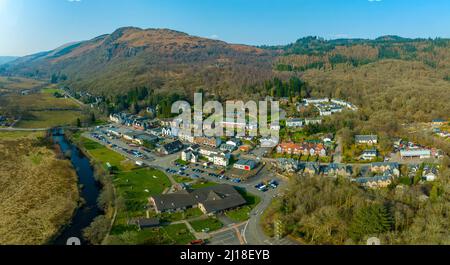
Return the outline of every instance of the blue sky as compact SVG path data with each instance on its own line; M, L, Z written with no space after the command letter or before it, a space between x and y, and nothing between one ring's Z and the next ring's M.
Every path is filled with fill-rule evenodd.
M109 33L122 26L135 26L145 28L168 28L182 31L197 36L216 38L229 42L255 45L270 44L286 44L308 35L321 36L328 39L345 37L356 38L373 38L383 35L393 34L408 37L450 37L450 1L444 0L0 0L0 55L23 55L55 48L68 42L89 39L102 34Z

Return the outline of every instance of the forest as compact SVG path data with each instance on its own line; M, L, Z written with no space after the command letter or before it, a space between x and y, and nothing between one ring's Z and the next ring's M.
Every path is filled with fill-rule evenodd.
M280 198L274 201L270 208L265 212L262 223L265 232L274 236L274 223L281 221L283 235L291 235L302 243L315 245L366 244L368 237L378 237L382 244L450 244L450 206L447 202L450 198L449 178L433 184L406 186L407 185L392 186L388 189L378 190L364 190L344 179L337 179L317 177L305 177L299 176L292 179L288 191ZM448 169L445 174L449 174Z

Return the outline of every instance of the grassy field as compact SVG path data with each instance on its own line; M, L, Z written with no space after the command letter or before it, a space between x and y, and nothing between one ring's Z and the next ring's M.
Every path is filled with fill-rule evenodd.
M188 244L193 240L195 240L195 238L189 231L185 224L177 224L159 228L145 229L138 231L130 231L126 232L121 235L113 236L109 238L108 244L115 245L184 245Z
M74 125L78 118L82 119L83 115L80 111L33 111L28 113L32 116L30 116L22 119L17 123L15 127L20 128L49 128L57 126L68 125Z
M79 140L80 144L84 147L94 161L103 164L110 163L111 165L119 170L129 170L129 164L125 163L126 158L116 152L111 150L96 142L86 138L80 136Z
M20 108L24 108L25 110L32 111L43 111L53 109L76 110L81 110L80 105L71 99L57 98L50 93L44 93L40 92L42 93L37 93L24 96L18 95L12 95L8 96L7 100L9 101L8 104L14 107Z
M31 89L45 84L45 82L32 79L23 78L17 77L1 77L0 75L0 88L4 89L5 90L14 90Z
M28 95L10 94L3 96L0 100L0 113L3 112L15 117L21 117L20 121L14 126L20 128L46 128L63 125L75 125L78 118L84 121L86 115L82 111L82 107L72 99L58 98L54 96L55 92L61 91L52 87L48 87L37 93L32 93Z
M69 221L76 207L79 196L77 186L77 177L69 161L57 159L55 153L38 138L44 135L40 133L8 132L0 132L0 240L0 244L30 244L35 245L47 243L58 231L61 227Z
M118 220L119 223L126 223L127 217L144 217L148 200L149 196L160 194L171 186L171 183L165 174L157 170L144 168L130 171L121 172L114 176L113 182L119 196L124 205L120 208L119 216L121 220Z
M201 231L207 230L210 232L218 230L222 228L223 227L223 223L222 223L216 218L207 218L209 219L198 220L190 222L191 226L198 232L203 232Z
M248 220L249 218L250 213L254 207L260 203L261 199L260 197L251 194L247 192L242 190L238 190L241 194L246 200L247 204L239 208L227 211L226 216L236 222L242 222Z

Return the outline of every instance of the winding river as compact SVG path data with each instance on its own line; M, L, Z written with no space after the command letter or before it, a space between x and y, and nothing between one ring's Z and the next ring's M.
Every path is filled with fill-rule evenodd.
M68 239L74 237L80 239L82 244L86 243L82 238L82 232L94 219L96 217L102 213L97 204L97 199L100 193L100 187L94 177L94 172L89 160L76 146L67 141L62 130L53 130L52 135L53 142L60 146L61 150L64 154L71 153L71 162L76 171L78 178L78 185L81 186L80 196L83 203L76 211L70 224L64 228L52 243L56 245L66 245Z

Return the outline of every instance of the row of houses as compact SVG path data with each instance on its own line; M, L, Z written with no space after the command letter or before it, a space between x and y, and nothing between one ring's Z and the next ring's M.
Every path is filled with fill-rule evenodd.
M279 170L289 173L302 173L308 175L320 175L332 177L341 176L350 178L354 174L352 166L345 164L333 163L325 165L320 165L319 163L311 162L299 162L298 160L290 159L278 159L276 165ZM361 170L363 176L351 180L365 187L371 188L380 187L386 187L391 184L394 179L400 177L400 169L398 163L386 163L373 163L369 166Z
M311 143L305 142L301 144L299 144L291 142L283 142L277 146L276 150L278 154L298 155L302 155L309 156L307 155L323 157L327 156L327 152L326 148L323 143Z
M118 113L110 114L109 119L113 122L117 124L124 125L139 130L145 130L149 129L153 127L153 123L147 118L129 114L122 112Z
M349 177L353 174L353 170L352 166L344 164L336 163L332 163L325 165L321 165L316 162L301 162L297 160L293 159L287 159L281 158L277 160L276 165L278 169L284 172L291 173L303 173L309 175L338 176Z
M360 144L373 145L378 144L378 136L376 135L356 135L355 138L355 142L356 144Z
M202 147L199 145L192 145L186 149L181 152L181 160L192 163L198 163L201 157L205 158L209 162L213 163L215 165L225 167L229 166L231 158L231 153L227 151L222 151L206 147Z
M351 109L349 110L357 111L358 109L357 107L350 103L343 100L338 99L320 98L318 99L304 99L302 104L300 104L299 109L303 106L308 106L312 105L314 106L319 110L320 116L328 116L341 112L346 108Z
M362 177L359 177L351 180L356 183L362 186L368 188L383 188L388 186L392 184L393 180L400 176L400 166L398 163L390 162L376 162L378 163L373 163L368 167L362 167L361 172Z
M136 144L143 145L146 143L154 143L158 142L159 138L156 136L145 132L139 131L123 128L119 128L111 127L106 130L106 132L110 135L117 137L123 138L128 141L132 142Z
M286 120L286 127L291 128L301 128L305 126L322 124L322 119L320 118L304 118L306 119L298 118L291 118Z

